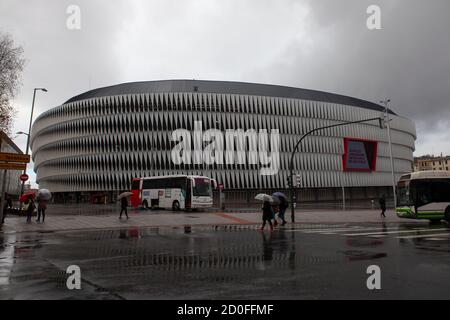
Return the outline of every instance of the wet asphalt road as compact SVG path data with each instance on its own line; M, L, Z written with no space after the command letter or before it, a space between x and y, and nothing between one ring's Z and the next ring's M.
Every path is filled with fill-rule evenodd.
M150 228L77 232L23 233L0 234L0 299L350 299L450 299L450 229L446 225L390 224L367 224L338 224L334 225L312 224L281 228L272 233L258 231L256 225L221 226L173 228ZM82 290L67 290L65 269L70 265L77 265L81 268ZM378 265L381 269L381 290L369 291L366 286L368 265Z

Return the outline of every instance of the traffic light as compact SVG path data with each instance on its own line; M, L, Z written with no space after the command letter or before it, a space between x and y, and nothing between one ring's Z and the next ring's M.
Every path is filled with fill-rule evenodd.
M293 183L294 187L298 187L300 186L301 176L300 174L297 174L293 176Z
M287 178L287 184L289 188L291 187L295 188L299 186L300 184L301 176L299 174L295 174L297 175L289 176ZM292 185L291 183L292 181Z

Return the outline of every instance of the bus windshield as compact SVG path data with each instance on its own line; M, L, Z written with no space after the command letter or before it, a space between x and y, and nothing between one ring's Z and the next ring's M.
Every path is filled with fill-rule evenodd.
M212 194L212 190L211 183L210 179L204 178L192 178L195 182L195 186L193 188L193 195L196 196L211 196Z

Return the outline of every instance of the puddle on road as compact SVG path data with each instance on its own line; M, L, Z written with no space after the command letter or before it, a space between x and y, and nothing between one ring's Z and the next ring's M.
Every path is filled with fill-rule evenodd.
M357 261L373 260L386 258L385 245L398 245L398 242L362 237L349 238L312 233L290 232L297 230L312 230L326 227L322 225L303 225L298 228L280 228L273 232L258 232L259 224L249 225L183 226L177 227L127 227L119 229L69 232L20 234L8 239L5 235L3 246L0 250L0 283L7 285L22 283L38 289L38 283L45 283L51 288L51 282L58 282L56 287L63 289L66 278L65 273L47 275L40 270L46 261L63 271L70 263L79 265L87 279L97 284L97 294L103 294L124 290L128 292L160 294L179 296L179 290L201 292L204 284L211 284L213 294L217 294L216 288L231 290L259 285L265 287L267 279L274 279L285 287L297 288L308 286L308 281L315 286L327 285L317 270L344 269L343 273L358 265ZM422 250L450 250L447 244L436 241L420 242ZM26 268L28 273L13 272L16 264L21 264L19 270ZM330 225L335 228L348 228L352 225ZM412 242L407 242L413 250ZM278 285L272 281L272 287ZM394 254L389 253L391 260Z
M383 252L379 252L377 253L360 250L347 250L345 251L338 251L338 253L344 254L348 260L349 261L373 260L376 259L383 258L387 257L387 253Z

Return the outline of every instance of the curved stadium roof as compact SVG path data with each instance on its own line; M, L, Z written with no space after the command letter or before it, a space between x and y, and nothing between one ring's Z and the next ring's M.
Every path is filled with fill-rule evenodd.
M292 98L349 105L379 111L384 111L384 107L380 105L364 100L342 95L320 91L290 87L273 85L241 82L221 81L193 80L160 80L158 81L131 82L100 88L94 89L73 97L64 103L69 103L81 100L106 96L129 94L138 94L154 92L188 92L211 93L253 95ZM391 114L395 114L392 110L388 110Z

